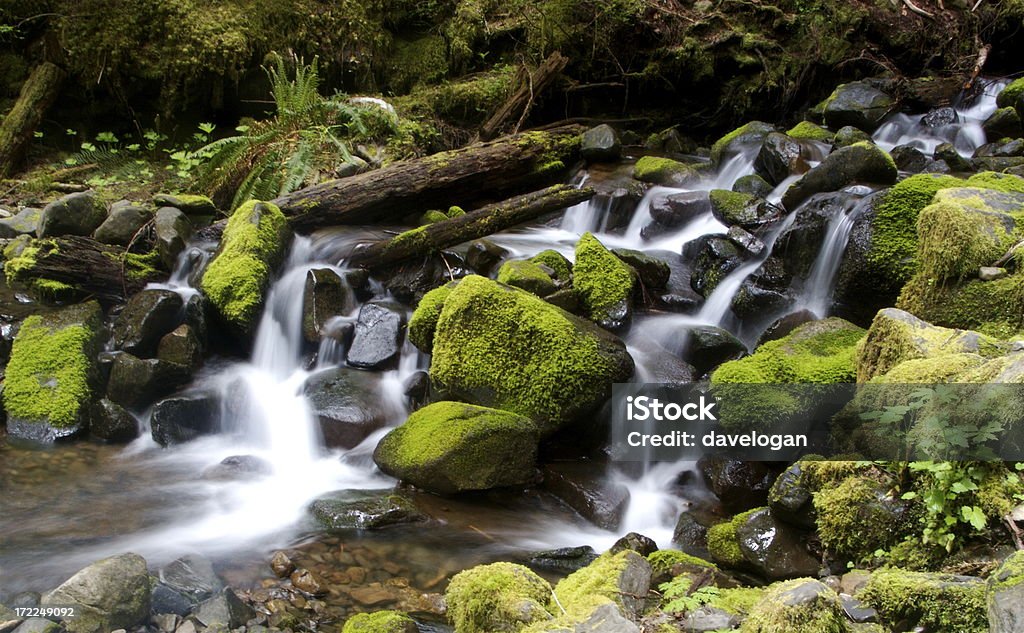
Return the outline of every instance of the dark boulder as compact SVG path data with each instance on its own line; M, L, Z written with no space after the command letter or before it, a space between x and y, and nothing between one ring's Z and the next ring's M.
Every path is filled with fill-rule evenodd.
M90 419L90 431L93 436L108 442L118 443L129 442L139 436L139 424L132 414L119 405L107 399L103 398L93 404Z
M347 359L348 364L354 367L369 369L381 369L395 364L401 351L402 335L405 323L405 316L403 311L392 303L382 301L366 303L360 309Z
M302 330L304 338L310 342L318 342L321 338L327 322L334 317L346 315L355 308L354 296L344 280L331 268L315 268L307 271L303 301L303 311Z
M838 129L847 126L853 126L867 133L872 133L877 128L884 118L896 106L893 98L866 82L852 82L839 86L825 103L824 112L825 124L832 129Z
M319 372L309 377L302 389L318 422L325 445L330 448L354 448L375 431L384 427L388 419L380 386L380 377L374 373L348 368L335 368Z
M808 167L806 163L802 158L802 147L799 142L782 133L774 132L767 135L754 162L754 168L757 174L764 178L769 184L778 185L792 174L804 172Z
M685 338L686 344L683 354L683 359L695 368L698 375L705 374L724 362L738 358L746 354L747 348L741 341L724 329L712 326L692 326L680 332L680 337Z
M127 246L140 230L152 217L152 211L125 200L113 204L105 220L95 231L93 236L97 241L108 244Z
M705 458L699 461L698 466L711 490L728 509L738 512L764 505L767 499L768 492L775 478L774 474L768 466L762 462L748 462L723 458Z
M373 491L345 490L320 497L311 504L310 511L320 525L329 530L372 530L384 528L389 526L427 521L428 517L420 511L412 500L394 491Z
M169 397L154 405L150 418L151 432L154 440L162 446L184 443L200 436L216 432L220 426L220 400L215 395L207 393L199 393Z
M202 364L202 345L190 325L183 323L171 332L167 334L161 339L157 349L157 359L186 367L194 371Z
M69 194L49 204L43 209L36 235L41 238L70 235L81 236L90 236L103 223L107 216L107 210L98 193L90 190L85 192Z
M628 506L630 495L628 490L625 486L608 481L603 472L586 464L576 463L554 463L546 466L543 472L544 480L543 489L557 497L581 516L601 529L616 530Z
M107 397L112 401L128 409L141 410L160 398L171 393L188 383L191 377L190 369L184 366L156 359L140 359L128 353L120 353L114 358L107 387Z
M707 191L694 191L667 195L658 197L651 201L650 212L653 219L663 226L672 228L680 227L701 216L711 212L711 205Z
M809 552L802 533L790 526L775 519L766 507L750 515L736 525L736 535L742 555L748 564L761 576L772 581L793 578L817 576L821 566L818 560Z
M841 148L828 155L823 161L808 172L788 189L784 195L782 201L785 208L792 211L814 194L819 193L837 191L851 184L858 183L869 183L879 185L890 185L896 182L898 175L896 166L889 154L880 148L868 142L863 142Z
M118 317L113 327L113 345L115 350L121 350L142 358L151 357L156 353L158 345L162 338L176 328L182 319L183 300L178 293L168 290L153 289L141 291L132 296Z

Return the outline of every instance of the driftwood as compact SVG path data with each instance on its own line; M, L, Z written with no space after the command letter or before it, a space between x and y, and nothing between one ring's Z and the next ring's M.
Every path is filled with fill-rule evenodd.
M533 190L562 180L564 168L572 163L578 153L582 126L565 126L556 129L524 133L412 160L399 162L380 169L298 190L274 201L290 219L293 228L301 234L336 225L381 223L398 220L408 215L455 205L472 208L483 203Z
M389 240L373 243L353 252L348 260L349 264L373 268L382 267L416 257L421 257L464 242L484 237L536 218L546 213L569 207L589 199L595 194L590 187L582 188L562 184L553 186L543 190L515 197L505 201L489 205L469 213L414 229Z
M35 68L23 85L19 97L10 111L0 122L0 177L4 177L14 171L21 159L36 129L57 97L65 76L65 71L50 62L45 62Z
M530 112L538 96L546 90L563 71L569 60L556 51L549 56L543 63L530 73L524 73L524 79L523 83L510 98L506 100L490 118L481 126L480 135L481 140L490 140L498 136L501 132L514 118L521 123Z
M150 276L138 276L130 274L130 268L123 263L124 250L86 237L67 236L34 241L30 247L38 250L30 257L23 257L7 264L5 271L11 280L28 285L39 280L48 280L68 284L83 293L104 299L118 301L144 288L147 283L166 275L156 272Z
M971 74L963 87L963 91L969 91L972 89L975 82L981 73L986 63L992 47L990 44L985 44L979 51L977 55L975 64Z

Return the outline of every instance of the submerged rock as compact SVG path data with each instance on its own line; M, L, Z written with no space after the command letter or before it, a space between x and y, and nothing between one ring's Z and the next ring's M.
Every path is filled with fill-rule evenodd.
M303 387L303 392L308 400L313 414L317 418L325 446L332 448L354 448L375 431L384 427L388 419L386 407L380 385L380 377L374 373L348 368L334 368L318 372L309 377Z
M369 491L345 490L318 498L310 505L310 511L321 526L329 530L379 529L394 525L413 523L427 521L428 517L417 509L411 500L393 491Z
M78 612L77 617L65 620L65 625L70 633L105 633L119 629L130 629L144 622L150 615L151 590L146 561L136 554L127 553L97 561L83 569L42 598L41 606L77 606Z

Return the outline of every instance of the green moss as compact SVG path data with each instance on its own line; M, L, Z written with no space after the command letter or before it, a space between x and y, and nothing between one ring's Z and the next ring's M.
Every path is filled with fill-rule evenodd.
M33 239L28 235L23 234L11 239L7 245L3 249L3 259L6 261L16 258L22 254L27 247L31 245Z
M739 545L737 530L750 516L765 508L756 508L734 516L731 520L711 526L707 533L707 540L708 550L714 561L728 567L739 567L745 563L745 559Z
M949 279L958 280L971 275L976 275L980 266L986 266L999 259L1014 242L1013 222L1008 227L1004 220L1010 219L1005 215L971 210L966 204L941 200L942 192L936 194L936 201L921 211L918 221L918 243L917 257L920 275L935 282L942 282Z
M405 633L416 626L414 621L404 613L395 611L381 611L372 613L359 613L348 619L342 629L342 633Z
M802 121L786 132L787 135L795 139L825 142L829 142L835 137L834 133L816 124L809 121Z
M455 205L450 206L446 214L447 218L453 218L462 216L466 214L466 211L459 206Z
M425 230L427 226L421 226L405 231L395 236L387 246L389 248L393 248L400 245L411 244L426 244L428 240Z
M517 67L500 65L487 72L478 74L462 80L446 82L436 86L421 86L408 95L395 99L393 103L397 110L403 113L463 125L479 125L510 96Z
M1021 95L1024 95L1024 78L1020 78L1007 85L997 96L997 103L998 107L1015 107Z
M767 591L767 587L736 587L732 588L719 589L718 593L708 602L707 606L723 610L731 614L741 617L747 616L757 603L761 601Z
M428 354L432 352L434 334L444 303L451 292L456 282L453 282L427 292L420 301L408 324L408 336L410 341L421 351Z
M29 316L23 323L13 343L10 362L7 367L3 398L9 417L33 422L44 421L56 428L68 428L79 422L81 411L91 398L90 374L94 342L101 312L95 302L68 309L83 314L85 318L74 318L65 323L57 321L50 325L39 315Z
M737 128L721 137L712 145L710 156L713 164L718 165L724 157L730 146L733 142L739 140L741 137L750 138L752 142L759 137L762 138L775 129L771 125L758 121L752 121L738 128Z
M587 330L565 313L531 294L473 275L461 280L445 301L434 338L431 378L442 389L453 389L479 402L481 397L491 406L529 416L549 426L582 413L607 391L607 384L627 379L633 367L622 365L622 355L609 346L601 333Z
M449 219L447 215L443 212L438 210L431 210L424 213L420 221L421 225L429 225Z
M238 332L249 332L256 323L263 301L263 295L274 269L280 263L287 245L289 231L286 218L277 206L259 201L250 201L237 208L229 220L218 252L206 270L201 282L201 288L224 321Z
M819 582L808 579L796 579L775 584L768 588L761 599L750 611L740 628L740 633L776 633L785 631L787 633L847 633L848 629L843 608L836 593ZM799 601L795 604L790 604L788 599L791 591L812 582L817 590L817 596L811 601L801 594Z
M985 598L985 584L981 582L956 582L955 577L926 573L912 572L899 569L883 569L873 573L868 582L858 594L858 598L877 610L883 622L891 626L901 623L906 627L921 626L928 630L943 631L956 631L960 633L982 633L988 631L988 622Z
M387 86L391 92L402 94L407 92L419 83L432 84L444 78L448 72L447 47L444 38L436 34L429 34L411 40L397 39L393 42L391 54L383 59L385 63L384 73Z
M42 249L48 250L57 248L52 240L34 240L21 249L20 253L7 259L4 265L5 276L8 284L28 281L28 274L34 270L37 259Z
M449 619L454 625L456 633L493 633L518 631L535 619L547 619L551 617L544 608L552 594L548 583L524 566L503 562L493 564L478 566L459 573L452 579L445 594Z
M968 353L938 355L931 358L919 358L906 361L897 365L885 374L872 379L871 383L892 384L932 384L958 381L959 377L968 371L976 368L985 363L985 359L978 354Z
M611 314L622 310L622 306L630 304L636 283L636 275L632 268L623 262L589 232L584 234L576 245L574 271L574 288L578 291L587 314L593 320L600 323L609 319Z
M864 330L841 319L834 317L801 325L786 337L762 344L751 356L725 363L716 369L712 377L712 384L742 383L751 384L806 383L825 384L852 382L856 374L855 354L857 345L864 335Z
M628 565L630 557L639 556L634 552L626 550L613 555L609 553L603 554L586 567L572 573L557 584L554 591L558 603L570 618L579 619L587 617L594 609L602 604L612 602L621 606L622 602L619 585L619 577Z
M968 280L957 283L940 284L932 282L921 275L916 275L903 289L897 302L897 307L912 313L933 324L945 327L975 330L995 338L1008 338L1024 328L1024 274L1018 273L993 281Z
M652 156L644 156L637 161L634 167L633 177L637 180L650 183L671 186L679 186L699 176L699 170L696 166L680 162L672 159Z
M833 553L853 561L867 561L877 549L886 549L903 538L906 530L904 526L893 520L895 514L889 507L896 502L888 497L889 486L863 476L852 476L837 485L823 487L814 494L814 505L817 515L817 528L822 544Z
M1016 586L1024 582L1024 551L1016 551L1005 559L996 571L990 576L988 590L990 596L996 593Z
M570 281L572 274L572 263L563 255L559 252L552 249L546 249L531 257L530 261L547 266L554 271L555 278L561 281Z
M123 261L125 265L125 274L128 279L139 280L152 279L160 275L158 268L162 265L162 260L157 250L154 249L146 253L136 253L126 252L123 256Z
M967 186L994 190L1008 193L1013 192L1020 193L1024 193L1024 178L1014 175L987 171L975 174L969 177L966 182Z
M674 567L681 565L689 569L701 570L704 569L717 569L714 564L697 557L678 550L658 550L648 555L647 559L651 566L655 576L662 575L671 574Z
M511 260L504 263L499 270L496 280L501 283L520 288L542 297L553 293L556 289L554 282L548 274L536 263L531 260Z

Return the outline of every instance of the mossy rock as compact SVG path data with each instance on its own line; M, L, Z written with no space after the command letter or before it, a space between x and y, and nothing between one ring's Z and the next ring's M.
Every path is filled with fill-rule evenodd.
M760 146L768 134L775 131L775 126L759 121L751 121L719 138L712 146L710 156L712 164L717 167L724 161L747 149L753 149Z
M594 410L608 397L611 383L625 381L632 375L634 364L622 341L595 325L551 305L531 294L478 276L469 276L459 281L443 302L433 339L431 377L436 387L459 399L524 415L537 421L544 435Z
M380 611L371 613L359 613L348 619L342 629L342 633L417 633L419 629L414 620L404 613L396 611Z
M845 126L853 126L871 134L895 105L893 98L866 82L851 82L837 87L824 103L823 113L826 124L835 130Z
M11 436L47 442L75 435L86 429L91 399L98 385L99 376L94 363L97 355L102 349L102 312L98 303L92 301L43 315L34 315L26 318L12 344L3 393L4 406L7 413L7 430Z
M835 133L812 122L808 121L802 121L786 132L789 137L800 140L823 142L830 142L835 138Z
M997 106L1001 108L1006 107L1015 107L1022 96L1024 96L1024 78L1019 78L1007 85L996 97Z
M212 200L206 196L193 194L156 194L153 198L153 203L157 208L164 207L172 207L177 209L190 216L212 216L218 213L216 206Z
M510 633L519 631L533 622L549 620L552 616L546 609L552 590L546 581L524 566L505 562L475 567L461 572L453 577L445 593L449 620L453 623L456 633Z
M563 283L567 283L571 280L573 264L566 257L556 250L550 249L546 249L529 258L532 262L546 266L552 270L554 279Z
M738 527L750 517L765 508L755 508L736 515L730 520L711 526L707 533L707 542L708 550L713 561L727 567L737 568L745 565L746 561L739 543L737 532Z
M898 625L907 630L917 626L936 631L956 631L960 633L983 633L989 631L986 607L985 583L977 578L933 573L913 572L895 568L879 570L873 573L865 586L857 593L856 597L877 610L883 623L893 627Z
M647 559L650 564L655 577L667 575L672 576L678 570L685 572L691 571L716 570L717 566L710 562L678 550L658 550L648 555Z
M1024 326L1024 274L1018 273L992 281L970 279L955 283L936 284L919 274L906 284L897 301L897 307L912 313L933 324L949 328L970 329L997 338L1008 338L1020 332Z
M750 230L757 229L774 220L778 219L781 214L779 209L765 200L751 195L728 190L717 189L709 191L709 199L713 216L726 226L737 226Z
M1024 178L1017 175L987 171L971 175L966 181L966 186L995 190L995 191L1024 193Z
M788 633L847 633L848 629L846 616L838 596L834 591L819 581L807 578L802 578L779 583L771 586L756 605L755 604L739 629L741 633L776 633L784 631Z
M998 356L1006 347L995 339L978 332L948 329L932 325L907 312L894 308L879 310L866 335L856 349L856 372L857 382L866 382L877 376L883 375L901 363L910 360L966 353L989 357Z
M882 149L872 143L864 141L835 150L820 163L805 174L786 191L782 199L783 205L790 211L794 210L803 202L813 195L819 193L837 191L848 185L855 183L869 183L887 185L895 183L898 177L898 170L891 156Z
M575 619L585 619L598 606L609 603L617 605L627 617L638 617L643 610L652 575L651 564L643 557L630 549L615 554L605 553L584 568L572 573L557 584L554 590L555 597L568 616Z
M583 235L576 246L573 279L574 288L578 293L587 316L596 323L608 329L615 330L620 329L629 323L632 315L632 301L637 282L637 276L634 270L610 251L596 238L588 232Z
M700 176L700 169L697 165L680 162L672 159L652 156L644 156L639 159L635 165L633 175L636 180L664 186L679 187L695 182Z
M817 531L822 543L831 553L856 562L868 560L877 549L887 549L910 534L913 517L907 504L892 493L896 483L883 478L877 479L865 476L855 475L844 480L840 483L820 489L814 495L813 501L817 519Z
M1024 551L1017 551L1006 558L988 580L987 589L987 607L991 633L1013 633L1020 630L1024 622Z
M266 290L273 272L282 261L289 244L291 233L284 215L275 204L250 200L234 211L226 226L220 247L204 273L200 287L221 319L235 335L245 337L251 334L261 311Z
M548 296L557 290L554 280L539 264L531 260L512 260L504 263L499 270L496 280L500 283L519 288L541 297Z
M374 452L374 460L384 472L425 490L441 494L446 494L526 484L536 480L536 462L539 433L537 427L529 418L505 411L456 402L443 402L431 404L414 412L404 424L389 432L380 442Z
M432 352L434 332L446 299L457 283L451 282L426 293L419 302L408 323L408 336L410 341L421 351L427 354Z

